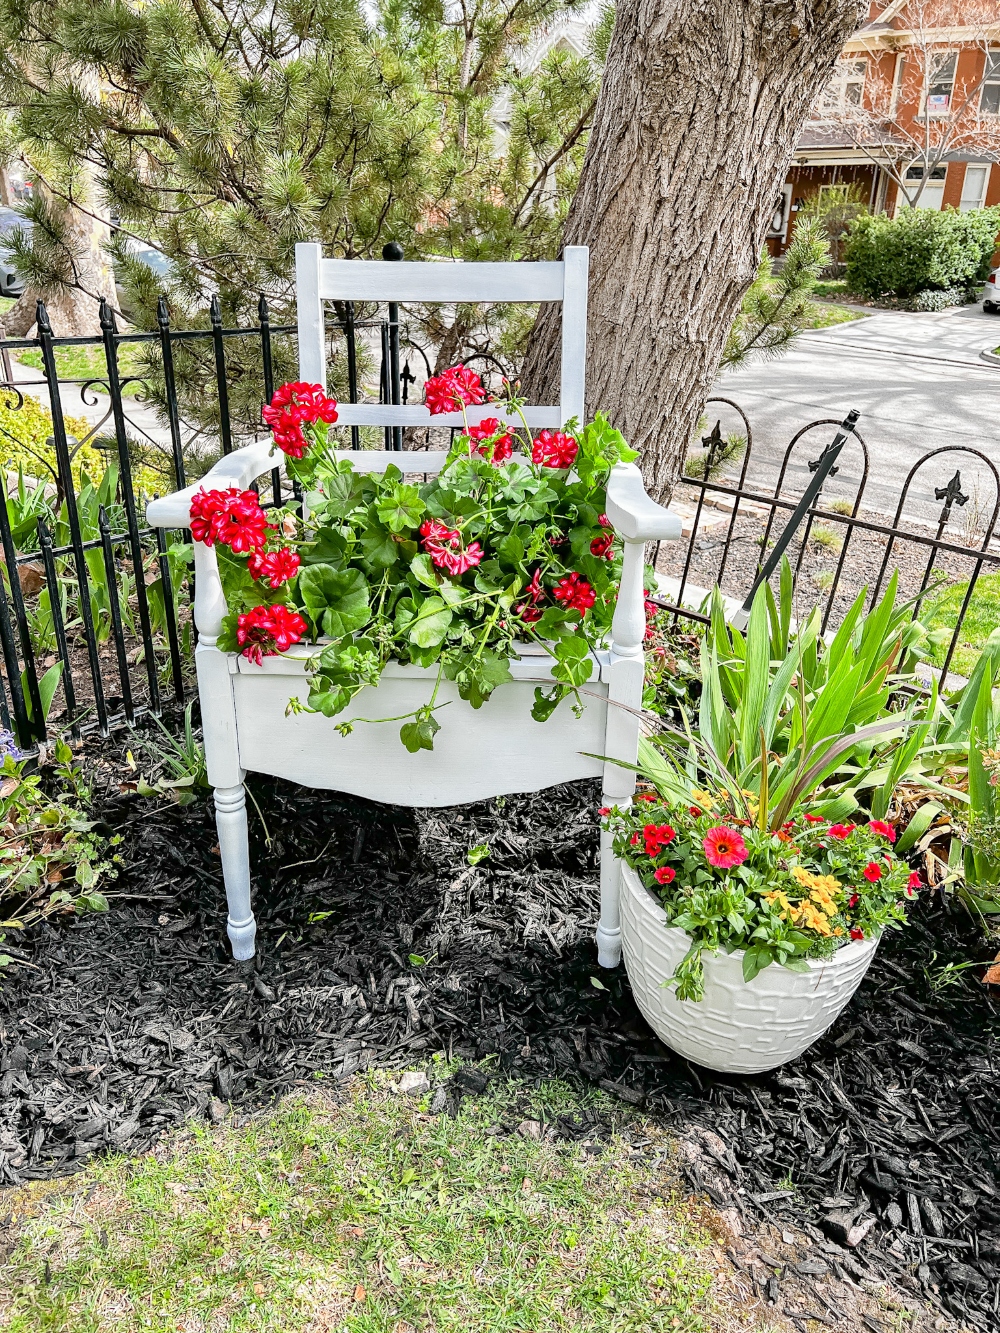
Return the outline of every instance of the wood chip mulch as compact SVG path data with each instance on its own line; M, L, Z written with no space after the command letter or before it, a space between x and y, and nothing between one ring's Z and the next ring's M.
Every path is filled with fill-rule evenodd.
M886 1281L978 1331L1000 1327L1000 1020L975 970L943 971L988 953L975 922L939 897L921 902L905 932L886 939L859 994L830 1032L798 1061L760 1077L726 1077L694 1067L657 1042L635 1009L624 973L598 970L592 940L597 905L598 789L591 782L444 811L410 811L258 778L252 790L264 818L251 816L260 948L257 968L235 966L223 947L224 905L214 823L207 803L183 808L122 796L111 786L102 817L123 835L123 869L109 915L46 923L11 942L26 961L0 979L0 1185L67 1174L102 1150L146 1151L161 1133L192 1116L221 1120L229 1104L251 1109L318 1076L340 1079L368 1066L408 1066L441 1050L470 1061L435 1097L431 1110L446 1114L496 1073L594 1083L679 1130L689 1183L748 1231L767 1223L801 1228L815 1240L815 1265L860 1283ZM783 1277L761 1275L761 1294L780 1309ZM467 850L485 841L490 858L470 867Z

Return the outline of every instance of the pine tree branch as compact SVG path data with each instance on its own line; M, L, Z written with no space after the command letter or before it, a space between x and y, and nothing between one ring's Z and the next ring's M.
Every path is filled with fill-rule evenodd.
M544 182L552 168L567 154L588 127L596 105L596 95L590 102L574 127L565 138L557 150L544 162L512 215L512 222L516 225L529 201L537 188Z

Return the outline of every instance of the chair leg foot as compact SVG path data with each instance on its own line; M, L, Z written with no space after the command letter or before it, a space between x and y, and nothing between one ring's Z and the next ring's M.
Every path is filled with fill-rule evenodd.
M620 929L614 930L608 930L599 925L595 935L598 952L598 965L604 968L615 968L620 965L622 949Z
M255 957L256 922L251 906L249 855L247 818L244 785L240 784L233 787L215 789L216 818L228 907L227 933L232 944L234 960L247 961Z

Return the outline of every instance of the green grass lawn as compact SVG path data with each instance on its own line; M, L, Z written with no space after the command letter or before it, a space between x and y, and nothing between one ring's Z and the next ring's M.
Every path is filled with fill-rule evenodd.
M567 1330L620 1333L727 1333L738 1328L764 1331L729 1289L722 1248L711 1236L716 1217L677 1189L670 1140L664 1131L599 1093L575 1094L557 1082L535 1089L508 1083L490 1096L464 1101L457 1117L427 1114L428 1094L416 1099L395 1093L386 1074L370 1074L326 1096L321 1085L243 1123L184 1131L149 1156L103 1159L67 1182L23 1187L4 1196L3 1212L12 1212L13 1244L0 1268L0 1326L12 1333L273 1333L550 1333ZM615 1129L600 1149L533 1138L523 1120L542 1121L595 1105Z
M806 328L824 328L869 317L872 312L852 306L847 306L830 303L813 303L812 311L806 322Z
M989 635L1000 623L1000 574L980 575L962 625L961 632L949 669L963 676L969 676ZM928 597L921 606L919 619L929 629L954 629L968 586L968 581L954 585ZM931 659L937 665L943 664L948 645L947 641Z

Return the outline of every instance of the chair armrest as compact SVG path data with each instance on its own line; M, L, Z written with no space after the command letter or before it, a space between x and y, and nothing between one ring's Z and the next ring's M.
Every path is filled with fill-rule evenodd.
M201 490L219 489L224 490L235 486L242 490L264 473L284 463L284 454L273 449L272 441L268 438L243 447L220 459L205 476L186 488L150 502L147 506L147 520L151 526L165 528L187 528L190 522L190 507L193 496Z
M616 532L627 541L677 540L682 534L682 523L680 518L655 502L647 495L639 468L633 464L617 463L611 471L607 487L607 514Z

